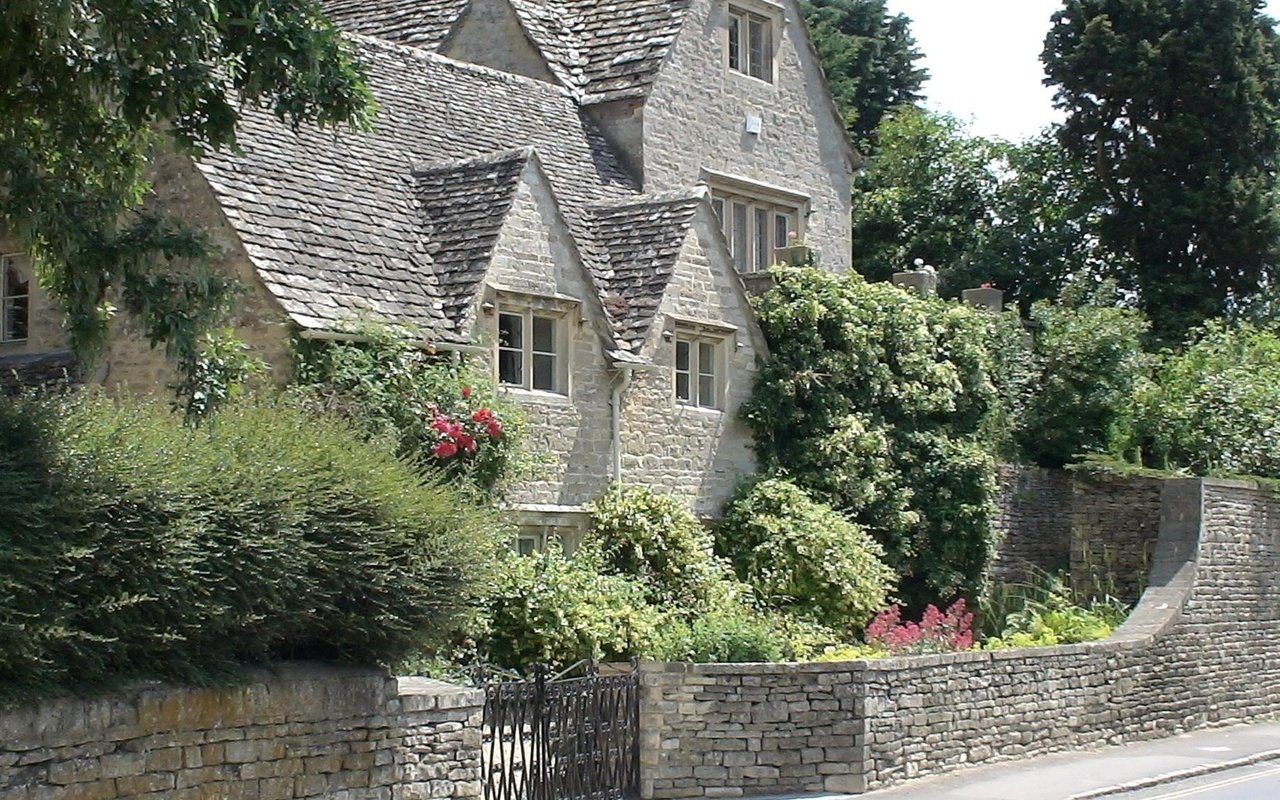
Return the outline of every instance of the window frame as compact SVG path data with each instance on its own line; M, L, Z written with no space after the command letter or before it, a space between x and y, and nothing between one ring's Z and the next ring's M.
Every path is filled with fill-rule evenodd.
M497 306L496 322L498 333L494 348L494 373L497 384L503 389L516 390L550 396L568 397L570 393L569 362L569 315L566 311L553 310L520 303L502 302ZM520 321L520 344L515 347L503 345L504 317L514 317ZM548 321L552 323L552 350L538 349L535 334L536 321ZM519 359L520 378L518 382L505 380L503 376L503 353L516 353ZM551 358L552 388L539 387L539 358Z
M17 253L0 253L0 343L22 343L30 340L31 306L32 293L31 288L31 275L21 254ZM10 305L17 300L24 301L22 325L25 333L21 336L10 336ZM12 293L9 283L9 274L11 268L24 277L25 291L21 294Z
M730 335L677 327L672 337L672 396L676 404L683 406L711 411L723 411L727 384L726 375L728 363L726 344ZM711 378L711 398L704 397L703 378ZM680 353L682 345L687 348L686 369L680 369ZM687 396L681 396L680 375L686 376ZM709 348L709 357L703 348ZM707 372L708 360L711 372Z
M769 84L776 83L777 40L783 16L769 4L748 2L726 2L726 20L724 38L725 48L724 63L726 70ZM752 48L753 25L759 30L760 48Z
M734 266L740 274L757 274L765 272L778 261L777 251L786 247L789 240L777 241L780 230L779 223L785 220L786 234L795 233L801 240L804 234L802 229L805 218L802 205L779 202L772 199L713 188L711 192L713 210L717 212ZM766 229L762 238L760 229L761 215L764 215ZM759 264L762 254L768 263ZM737 212L743 210L742 216Z

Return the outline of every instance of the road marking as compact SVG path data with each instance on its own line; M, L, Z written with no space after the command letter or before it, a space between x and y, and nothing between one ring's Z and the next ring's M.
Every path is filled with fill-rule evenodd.
M1169 793L1153 796L1145 800L1173 800L1209 791L1255 780L1262 777L1280 774L1280 767L1273 767L1266 770L1256 772L1195 787L1191 787Z

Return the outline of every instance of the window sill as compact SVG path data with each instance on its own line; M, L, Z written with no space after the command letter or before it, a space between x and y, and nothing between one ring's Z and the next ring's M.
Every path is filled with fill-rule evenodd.
M541 390L533 390L515 386L504 385L499 388L500 393L522 402L526 402L549 405L559 405L568 406L572 405L572 399L569 395Z
M725 68L726 73L736 79L740 79L749 82L749 85L755 85L761 87L775 88L776 84L774 80L768 80L756 77L727 66Z
M718 417L724 415L724 409L720 408L710 407L695 405L677 400L674 403L675 410L682 412L688 412L709 417Z

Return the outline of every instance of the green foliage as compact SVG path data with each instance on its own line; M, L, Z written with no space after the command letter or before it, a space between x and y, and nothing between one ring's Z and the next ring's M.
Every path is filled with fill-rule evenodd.
M588 507L592 520L592 530L583 545L599 552L602 569L609 574L633 577L645 586L648 599L657 605L690 608L704 605L715 583L725 578L726 567L712 556L712 537L680 499L651 491L645 487L614 484L597 500Z
M975 596L990 549L990 518L995 466L986 441L998 417L999 401L987 347L989 316L954 303L922 299L889 285L864 283L857 275L838 276L807 269L778 269L776 285L756 306L773 357L762 368L744 414L755 435L757 454L765 472L786 477L869 532L884 547L887 563L900 577L899 596L916 609L940 597Z
M663 625L651 646L650 653L655 660L709 663L774 662L785 660L786 655L785 638L781 636L772 620L743 606L731 606L721 609L713 609L690 620L675 620Z
M889 280L894 272L909 269L918 258L938 270L940 294L957 297L962 290L990 284L1006 290L1006 300L1026 309L1036 300L1054 296L1070 275L1081 271L1098 272L1108 263L1092 234L1097 213L1083 201L1084 183L1079 169L1056 142L1044 135L1017 145L970 135L958 119L908 107L885 116L878 131L879 149L854 184L855 268L870 279Z
M597 555L585 550L566 558L557 548L530 556L507 554L500 562L497 578L487 598L487 628L478 638L480 652L491 664L518 669L536 663L567 665L586 658L601 660L623 660L646 648L660 622L661 614L646 599L646 588L641 582L619 575L605 573Z
M1056 86L1055 105L1067 113L1058 138L1087 178L1091 204L1103 210L1097 230L1103 248L1121 257L1111 274L1127 289L1137 292L1139 305L1164 340L1180 340L1187 330L1276 284L1275 264L1280 263L1280 216L1277 211L1277 152L1280 147L1280 40L1257 0L1067 0L1054 16L1043 54L1048 83Z
M1140 313L1114 305L1114 297L1103 290L1084 297L1080 291L1066 294L1058 303L1039 302L1032 309L1031 318L1037 329L1033 351L1040 371L1039 388L1015 429L1015 437L1024 457L1042 466L1061 467L1091 453L1109 453L1117 455L1132 442L1135 395L1150 367L1143 349L1143 339L1149 327Z
M339 421L307 414L285 405L239 404L223 410L216 425L195 430L158 404L124 405L89 396L68 400L0 399L0 500L7 512L0 533L0 703L46 692L110 684L141 677L200 680L243 664L302 657L324 657L364 663L389 662L439 643L461 622L487 578L494 521L446 487L428 483L376 444L363 442Z
M183 405L189 421L198 421L209 417L226 405L241 396L252 377L265 371L268 367L264 362L250 355L248 346L228 328L206 332L194 368L181 375L182 381L175 389L178 398L185 398Z
M739 579L750 585L761 600L776 610L807 618L847 633L860 626L886 605L888 593L893 587L894 575L882 562L883 550L861 527L849 521L828 506L812 500L803 490L784 480L770 479L739 489L716 530L717 552L730 560Z
M884 0L806 0L800 5L812 40L851 139L867 153L875 149L874 136L881 119L891 108L915 103L921 99L919 92L929 73L916 65L921 57L910 31L910 19L902 14L889 15Z
M516 407L499 399L491 377L460 360L432 355L414 344L407 336L384 326L367 325L358 330L359 341L343 342L299 341L294 392L310 408L350 419L371 438L389 440L400 455L432 471L441 470L453 481L477 488L489 496L500 494L506 483L523 470L521 445L524 420ZM458 445L440 450L440 444L465 438L475 445L473 451ZM441 432L446 422L463 426L456 436Z
M998 631L998 635L987 638L983 643L984 650L1077 643L1107 638L1123 622L1128 613L1128 607L1110 598L1081 601L1061 577L1038 572L1029 583L1004 584L994 588L991 596L998 601L984 608L983 621L988 630Z
M1216 321L1201 329L1181 352L1168 355L1154 381L1139 397L1138 423L1144 458L1151 467L1188 469L1195 474L1243 474L1280 479L1280 334L1244 323L1234 328Z
M138 316L145 335L154 343L163 342L185 372L195 372L203 334L217 324L234 296L233 283L207 269L208 244L201 233L142 210L149 188L145 175L155 151L172 148L191 153L232 146L243 106L266 106L290 124L365 124L370 114L371 96L345 42L321 14L317 0L283 0L269 4L235 0L90 0L74 4L11 0L0 14L0 195L0 221L36 259L40 283L66 311L73 347L87 358L97 354L105 343L114 302Z

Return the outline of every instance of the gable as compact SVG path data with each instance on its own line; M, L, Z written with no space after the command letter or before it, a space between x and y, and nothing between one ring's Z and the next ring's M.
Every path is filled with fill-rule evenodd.
M543 54L534 45L517 15L510 0L471 0L447 41L443 43L440 52L448 57L551 83L559 82L552 73Z

